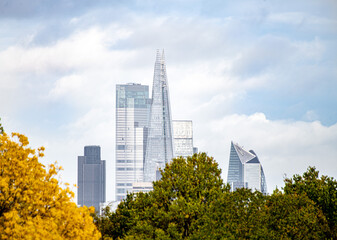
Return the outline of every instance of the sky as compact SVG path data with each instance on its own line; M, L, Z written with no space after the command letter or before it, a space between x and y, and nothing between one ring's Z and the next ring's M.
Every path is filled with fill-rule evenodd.
M246 1L202 0L175 0L171 1L133 0L128 1L50 0L0 0L0 118L6 132L19 132L28 136L32 147L46 146L45 157L41 160L45 165L56 161L65 169L59 173L61 183L77 184L77 156L83 155L84 145L100 145L102 158L107 162L107 201L114 200L115 182L115 85L133 82L152 86L156 49L165 49L172 116L174 120L193 120L194 145L215 158L222 170L222 177L226 182L231 141L256 152L264 169L269 194L277 187L282 188L284 178L303 173L310 166L315 166L322 174L337 178L337 3L333 0L287 0L281 1L259 0Z

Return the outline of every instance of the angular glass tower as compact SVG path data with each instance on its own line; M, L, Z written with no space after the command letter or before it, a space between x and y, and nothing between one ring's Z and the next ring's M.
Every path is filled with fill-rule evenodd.
M227 181L230 185L233 192L235 190L238 188L249 188L253 190L257 190L262 192L263 194L267 194L267 187L264 173L263 168L257 156L253 150L247 151L238 145L231 142L231 148L230 155L228 172Z
M116 85L116 200L119 201L126 197L127 193L132 191L132 184L135 182L143 182L143 177L144 165L147 139L149 119L150 102L149 95L149 86L131 83L130 84L120 85Z
M101 151L100 146L84 146L84 156L78 156L78 205L84 205L90 207L91 206L95 207L96 212L100 212L100 204L106 202L106 169L105 160L101 160Z
M154 72L152 94L152 101L150 113L150 121L148 138L144 169L144 181L151 182L161 178L159 168L164 168L166 163L168 163L173 157L172 129L171 122L171 115L169 99L169 93L165 61L164 54L164 50L161 55L158 49L157 51Z

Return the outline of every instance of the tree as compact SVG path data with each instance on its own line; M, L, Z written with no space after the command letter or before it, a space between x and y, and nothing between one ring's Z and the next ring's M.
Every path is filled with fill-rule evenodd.
M162 177L160 180L153 183L154 190L149 193L145 193L129 194L125 200L120 203L115 213L109 213L99 221L106 227L100 226L103 236L110 237L114 239L120 238L131 239L182 239L189 238L193 232L197 230L199 226L198 222L205 212L207 212L209 207L222 193L225 189L220 175L221 171L213 158L204 153L200 153L186 158L176 158L166 165L165 169L161 171ZM118 228L107 230L109 225L113 228Z
M309 199L306 195L287 195L277 190L271 195L267 196L257 191L253 192L249 189L238 189L233 192L225 192L214 204L204 216L198 231L196 231L191 239L288 239L325 239L328 228L327 222L321 210L315 206L314 202Z
M11 139L4 131L0 136L0 239L99 239L100 234L93 222L89 209L82 207L78 208L72 200L74 193L70 191L68 185L64 190L60 187L56 177L61 168L52 163L46 170L44 165L39 162L39 157L43 157L43 147L39 148L36 154L35 150L28 147L28 138L21 134L13 133Z
M273 194L268 197L264 211L265 211L263 223L267 230L265 234L266 239L327 239L327 235L329 227L326 219L321 210L317 207L313 201L308 198L305 194L284 194L278 190L275 190Z
M140 192L135 195L131 194L128 194L126 199L121 202L115 212L111 211L108 205L103 211L103 216L96 216L95 222L102 234L102 239L116 239L121 238L130 233L131 229L136 228L137 223L143 222L143 220L149 218L145 214L152 204L153 200L151 199L149 194Z
M264 195L260 192L242 188L231 193L229 185L224 185L220 176L221 172L213 158L209 157L204 153L199 153L187 158L176 158L161 172L162 176L161 180L153 183L155 189L148 193L129 194L125 200L121 202L116 211L112 213L108 209L105 216L98 219L97 223L105 240L106 239L214 239L331 239L333 235L327 221L327 214L334 215L328 211L327 206L331 206L332 212L336 205L332 206L334 202L334 180L324 177L319 180L314 170L304 174L305 181L300 177L296 177L292 180L286 180L285 194L276 189L272 195ZM323 194L327 189L329 194Z
M3 134L4 130L2 125L0 121L0 134ZM1 122L1 117L0 120Z
M304 194L311 200L315 203L318 208L322 211L328 222L329 226L329 232L327 237L330 238L337 239L337 181L330 177L322 175L319 179L319 172L313 167L309 167L306 172L302 176L298 175L294 175L293 178L285 179L285 185L284 190L285 194L290 195L298 194L299 195Z
M211 207L209 211L205 213L200 224L199 230L194 233L192 239L264 239L265 229L263 222L265 212L263 210L267 198L262 193L257 191L253 192L249 189L242 188L232 192L227 191L223 193Z
M157 202L154 206L158 208L153 212L157 212L155 223L159 226L164 226L164 230L168 229L170 223L174 225L184 238L187 237L198 228L198 219L207 211L209 206L221 195L224 190L224 186L221 177L221 171L213 158L204 153L200 153L186 158L177 158L167 165L164 171L162 171L162 179L154 183L154 188L153 195Z

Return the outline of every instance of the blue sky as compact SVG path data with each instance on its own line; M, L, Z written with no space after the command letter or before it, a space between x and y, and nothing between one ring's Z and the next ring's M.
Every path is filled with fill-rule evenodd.
M188 119L194 122L194 143L202 151L206 151L218 161L226 178L231 140L255 151L263 164L270 193L277 186L281 187L284 174L302 173L310 164L315 166L323 173L337 178L337 4L334 0L310 1L152 1L46 1L0 0L0 116L6 132L17 131L29 136L33 146L45 145L46 149L45 163L56 161L66 169L60 174L63 182L76 183L77 156L82 155L84 145L101 145L103 158L107 160L108 201L114 199L114 187L115 85L119 83L135 82L151 85L156 48L165 48L173 119Z

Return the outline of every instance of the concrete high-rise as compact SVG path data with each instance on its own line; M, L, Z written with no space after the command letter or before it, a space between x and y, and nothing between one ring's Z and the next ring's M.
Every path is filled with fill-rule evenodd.
M100 205L106 201L106 169L105 160L101 160L101 151L100 146L84 146L84 156L78 156L78 195L77 193L78 201L78 205L91 207L90 206L95 207L96 212L100 212Z
M129 83L131 84L116 85L116 200L119 201L126 197L127 193L132 191L132 184L135 182L144 182L143 176L145 155L146 150L148 129L150 104L149 93L149 87L141 84Z
M173 133L174 152L174 156L177 157L181 156L183 157L192 156L194 152L193 149L193 130L192 121L190 120L174 120L172 121Z
M160 175L159 168L164 168L166 163L168 163L173 157L173 144L172 135L171 114L169 98L169 93L166 69L164 51L161 53L157 50L154 72L152 94L152 101L150 113L150 121L146 155L145 157L144 174L144 181L149 182L155 181L161 177Z
M231 142L231 148L230 155L228 172L227 181L230 185L233 191L239 188L249 188L253 190L257 190L263 192L261 193L267 194L267 187L264 172L261 164L256 154L253 150L247 151L238 145Z

